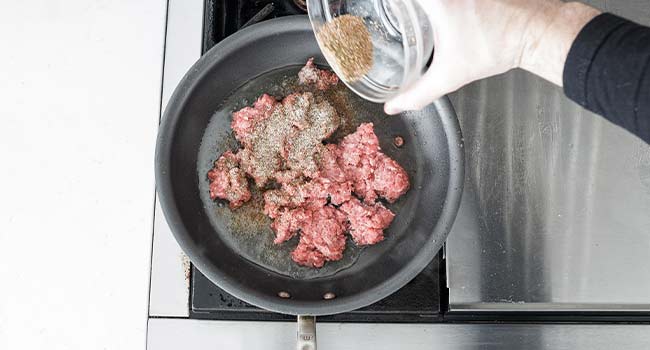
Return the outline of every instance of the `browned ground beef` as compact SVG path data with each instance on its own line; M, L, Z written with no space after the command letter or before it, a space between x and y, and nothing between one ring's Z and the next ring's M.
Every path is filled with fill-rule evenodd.
M357 131L345 137L340 144L322 144L338 127L341 121L336 111L326 100L317 98L309 92L291 94L280 102L265 93L253 105L234 112L231 127L243 147L237 154L226 152L219 158L208 175L212 198L228 199L233 209L251 198L245 174L252 178L257 186L264 191L264 213L273 219L272 228L276 234L274 242L280 244L300 233L298 246L292 253L292 259L299 264L312 267L322 267L325 262L342 259L348 231L357 245L375 244L384 239L383 230L389 226L395 215L376 200L380 197L392 203L409 189L408 175L400 165L381 151L371 123L359 125ZM300 83L311 84L321 91L338 83L338 79L333 73L316 68L311 58L299 74ZM265 186L272 181L280 186L270 189Z

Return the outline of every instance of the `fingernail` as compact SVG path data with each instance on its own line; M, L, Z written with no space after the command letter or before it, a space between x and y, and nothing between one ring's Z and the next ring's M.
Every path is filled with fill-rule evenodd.
M384 107L384 110L386 114L392 115L400 113L403 111L402 109L396 106L395 106L391 103L386 103Z

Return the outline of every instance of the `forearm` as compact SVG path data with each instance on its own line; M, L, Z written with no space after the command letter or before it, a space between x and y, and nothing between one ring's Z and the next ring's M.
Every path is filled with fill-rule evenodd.
M435 36L435 53L429 69L418 81L386 104L385 111L391 115L407 109L418 109L445 94L452 92L473 81L502 73L514 68L522 68L564 88L567 96L581 105L628 129L650 143L650 29L608 14L600 14L599 10L577 2L566 3L560 0L416 0L427 11Z
M650 28L607 13L598 16L588 23L580 32L574 42L567 57L563 74L564 90L567 96L582 106L602 116L638 136L646 142L650 144Z
M563 86L563 73L567 56L578 34L585 25L601 12L584 4L575 2L565 3L553 0L545 3L531 19L524 35L524 42L520 64L521 68L541 77L559 86Z

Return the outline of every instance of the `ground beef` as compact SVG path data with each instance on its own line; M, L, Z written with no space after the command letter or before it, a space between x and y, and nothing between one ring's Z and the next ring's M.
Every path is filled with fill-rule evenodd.
M276 218L284 208L313 207L322 207L328 203L328 199L332 204L337 205L344 203L352 198L352 184L348 181L341 183L332 182L325 178L318 178L304 182L282 184L281 189L274 189L265 191L264 196L264 213L271 218Z
M327 205L317 209L312 209L310 217L302 223L300 240L298 245L292 253L292 259L299 264L307 266L322 267L326 261L333 261L342 259L346 239L344 234L347 229L347 220L345 214L330 205Z
M345 137L341 142L339 146L340 150L339 164L346 173L349 178L354 182L354 189L355 193L368 202L374 202L377 197L372 185L374 178L374 171L376 167L375 159L380 149L378 140L375 134L371 123L367 123L359 126L356 132Z
M307 222L311 217L311 212L305 208L288 209L284 208L282 212L278 212L277 216L271 225L272 229L276 232L276 236L274 240L274 243L278 244L286 241L293 237L300 229L306 221Z
M314 85L320 90L326 90L331 87L338 83L339 79L333 72L326 70L321 70L316 67L314 63L314 59L310 58L304 67L298 72L299 83L303 85Z
M395 161L381 152L377 137L374 132L372 123L360 124L356 132L345 137L339 145L340 150L339 163L346 173L348 177L354 181L354 190L366 203L372 203L380 196L392 203L408 190L410 184L405 170Z
M231 152L224 153L209 173L211 198L229 199L231 208L235 208L251 198L245 175L252 178L258 187L264 190L264 213L274 220L271 226L276 235L274 241L278 245L300 233L299 244L292 253L292 259L300 265L319 268L327 262L341 259L345 248L345 232L349 232L357 245L371 245L383 240L383 230L389 226L394 217L393 213L376 200L379 196L392 203L409 189L409 180L405 171L397 162L382 153L371 123L361 124L356 132L345 137L339 144L322 144L339 126L340 119L335 109L324 99L309 92L291 94L279 102L269 95L262 95L254 104L233 113L232 129L243 147L236 155ZM323 90L338 83L338 78L331 72L319 70L310 59L299 74L300 83L313 85ZM271 179L275 186L265 187Z
M229 206L234 209L239 207L251 198L251 193L248 187L248 182L243 171L239 167L239 161L236 155L227 150L215 163L213 169L210 170L207 175L210 182L210 196L213 200L217 198L225 199L229 201Z
M276 218L282 210L284 208L311 207L321 207L327 203L327 196L318 196L319 193L314 193L314 184L311 182L303 182L297 181L295 182L282 184L281 189L267 190L264 194L265 205L264 208L264 213L271 218Z
M294 133L287 138L285 144L285 158L287 167L300 172L309 177L314 177L318 167L316 156L323 147L322 141L331 135L338 127L340 123L340 119L332 106L328 102L324 102L313 103L309 110L310 116L306 119L310 122L301 128L294 130Z
M374 178L372 182L372 188L379 196L391 203L395 202L400 196L407 192L409 185L409 180L406 171L394 160L382 153L378 153L376 157L376 167L374 171Z
M300 231L301 235L298 246L292 253L292 259L299 264L316 267L321 267L327 261L341 259L345 246L345 233L347 229L347 218L342 212L330 205L307 208L284 209L274 221L272 227L276 233L274 243L278 244L286 241Z
M286 182L292 179L289 175L296 177L303 175L312 176L317 169L314 157L322 145L322 140L330 136L338 127L340 123L340 118L332 106L326 101L316 101L313 94L309 92L288 95L281 103L273 103L263 96L256 104L254 108L247 107L240 111L233 113L238 115L232 122L234 133L244 147L239 153L242 167L247 174L253 178L258 187L264 187L269 180L278 180L278 182ZM240 113L245 110L244 114Z
M277 102L271 95L264 94L255 102L253 107L246 107L233 113L231 127L237 140L245 146L250 146L250 139L256 124L270 116Z
M350 224L350 233L356 244L361 245L370 245L378 243L384 239L383 230L388 227L394 218L394 214L390 210L386 208L379 202L370 205L360 202L357 198L352 198L351 200L341 205L340 210L346 214Z
M326 178L332 181L341 182L349 181L345 172L341 167L338 160L341 156L341 150L337 144L328 144L319 151L319 172L318 177Z
M312 230L312 236L306 234L305 224L317 224L321 217L316 217L312 214L326 208L344 218L344 223L349 225L349 232L357 245L371 245L384 240L383 230L388 227L394 218L394 214L375 199L379 196L391 202L406 192L409 186L409 181L405 171L392 159L381 152L372 124L362 124L356 132L345 137L339 145L329 144L321 148L315 158L318 164L318 170L313 177L305 180L283 183L280 189L270 190L265 193L265 213L275 220L272 227L276 233L275 243L282 243L300 232L301 236L298 246L292 254L292 258L299 264L318 268L327 261L337 260L338 255L323 252L321 248L312 242L320 231ZM353 192L365 200L362 202L353 196ZM339 226L328 223L337 232ZM328 218L334 217L332 213ZM332 205L341 206L337 208Z
M310 182L309 192L312 198L321 199L329 199L332 204L339 205L349 200L352 198L353 188L353 182L347 178L346 174L341 168L338 163L339 151L337 144L329 144L321 148L317 156L318 160L318 171Z
M347 201L352 197L353 187L352 181L347 178L345 173L338 164L338 147L334 144L329 144L322 147L316 157L318 164L318 171L310 180L299 180L283 181L279 189L268 190L264 194L265 205L264 210L265 214L272 218L276 218L282 208L296 208L302 206L322 206L326 204L329 199L332 204L339 205Z
M341 205L352 198L353 186L351 181L338 182L334 182L326 178L317 178L310 181L311 186L310 188L312 197L318 199L325 200L329 198L330 202L335 205Z

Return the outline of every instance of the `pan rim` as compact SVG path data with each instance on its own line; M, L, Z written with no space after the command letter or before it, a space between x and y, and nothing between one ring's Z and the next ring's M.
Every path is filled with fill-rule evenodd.
M420 273L435 256L444 242L432 240L397 273L373 288L366 290L351 297L337 298L333 300L304 302L288 299L273 299L230 278L217 267L195 252L196 248L188 229L182 219L177 204L174 200L175 195L169 169L174 135L178 123L182 122L183 107L192 94L204 71L208 69L253 38L268 37L288 32L312 30L306 15L300 15L271 19L243 29L220 42L202 56L188 71L176 88L169 101L160 124L156 147L155 162L156 187L163 212L173 234L183 251L206 277L230 294L250 304L275 312L297 315L326 315L351 311L371 304L382 299L398 290ZM439 111L449 150L449 181L443 209L431 235L433 237L441 236L446 238L454 222L460 203L464 180L464 155L460 126L450 100L445 96L432 104Z

